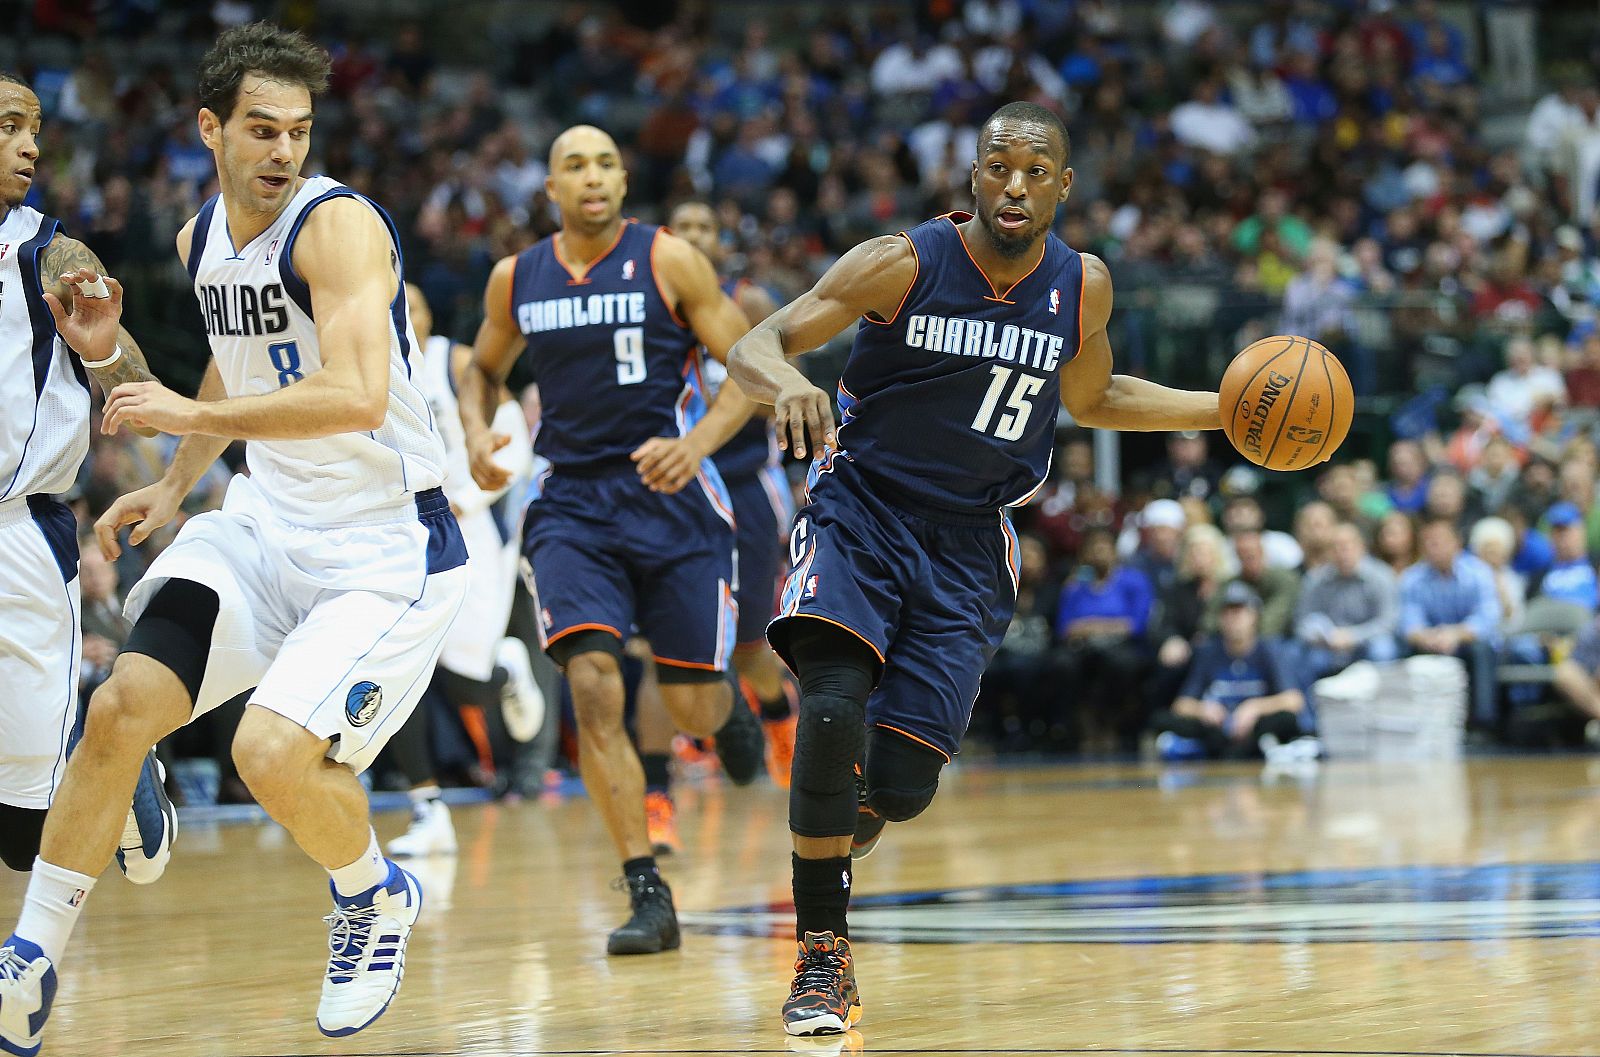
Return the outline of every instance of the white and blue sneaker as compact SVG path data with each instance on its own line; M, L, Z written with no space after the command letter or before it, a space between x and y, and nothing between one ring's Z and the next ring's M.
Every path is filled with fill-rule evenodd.
M170 859L177 830L176 811L164 788L165 770L153 749L144 762L119 846L115 854L119 868L130 881L137 884L151 884L162 876Z
M390 861L390 874L384 883L354 897L341 896L334 888L335 911L323 919L330 925L330 953L317 1016L318 1029L327 1037L342 1037L357 1033L371 1024L388 1008L403 979L406 942L419 914L422 900L422 887L412 874Z
M1159 759L1164 762L1186 762L1206 759L1208 754L1204 743L1198 740L1179 735L1172 731L1163 731L1157 738L1155 744Z
M13 935L0 948L0 1052L21 1057L32 1057L40 1051L42 1031L49 1014L57 988L57 975L51 962L36 944Z

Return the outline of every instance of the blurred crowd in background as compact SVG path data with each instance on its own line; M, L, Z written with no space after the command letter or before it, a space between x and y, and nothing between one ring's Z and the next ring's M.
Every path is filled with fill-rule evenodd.
M967 205L976 128L998 103L1025 98L1059 110L1072 133L1073 190L1057 224L1068 243L1106 259L1118 290L1111 340L1122 371L1209 389L1234 351L1261 335L1286 331L1318 338L1345 361L1361 399L1355 432L1336 465L1291 479L1246 468L1219 437L1124 438L1121 480L1098 477L1090 446L1065 423L1053 481L1017 522L1024 531L1024 604L979 705L973 736L1006 751L1124 749L1199 687L1190 675L1221 633L1239 645L1245 624L1291 656L1290 674L1416 650L1459 654L1473 673L1472 727L1490 741L1531 736L1517 718L1554 700L1578 703L1577 724L1537 738L1581 740L1584 716L1600 717L1588 631L1551 618L1545 599L1597 610L1592 559L1600 547L1594 428L1600 413L1600 25L1591 6L1424 0L908 0L898 3L589 3L374 4L41 0L0 4L0 59L33 82L47 117L33 202L90 244L130 291L127 321L162 378L192 390L207 351L171 236L215 189L212 159L196 137L192 61L221 27L261 16L304 28L334 54L334 79L317 112L310 171L325 171L376 197L400 223L408 273L430 296L439 330L470 342L490 266L553 231L543 152L560 128L583 120L610 130L627 155L630 214L659 221L678 200L706 198L721 218L726 269L791 299L855 242ZM172 441L97 437L77 495L83 518L162 472ZM117 594L149 558L135 553L115 569L85 568L92 665L115 655ZM831 385L849 336L808 358L812 376ZM191 511L218 504L229 471L221 465L190 499ZM1510 663L1556 679L1507 684L1496 673ZM1357 622L1356 598L1381 615Z

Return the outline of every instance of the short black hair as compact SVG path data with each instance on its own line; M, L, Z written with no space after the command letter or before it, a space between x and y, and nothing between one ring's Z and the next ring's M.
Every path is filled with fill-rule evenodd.
M713 216L713 222L720 228L720 219L717 215L716 209L709 201L699 198L688 198L677 202L670 207L667 214L669 218L675 215L681 209L691 207L698 207L706 209Z
M1061 150L1061 163L1064 168L1070 160L1070 138L1066 125L1060 116L1050 109L1035 103L1023 101L1013 101L1000 107L987 118L980 132L980 142L991 126L1000 120L1011 120L1043 126L1052 131L1058 137Z
M15 74L0 68L0 83L6 83L15 84L31 91L31 85L19 75Z
M197 89L201 106L212 111L222 121L227 121L235 108L243 78L250 73L305 87L314 97L326 89L331 65L328 53L299 32L283 29L264 20L229 29L220 35L201 61Z

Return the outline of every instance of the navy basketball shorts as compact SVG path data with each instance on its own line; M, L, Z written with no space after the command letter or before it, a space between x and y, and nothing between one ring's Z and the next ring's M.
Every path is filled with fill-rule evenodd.
M668 666L726 671L734 644L737 619L735 534L731 507L720 478L706 473L673 496L654 493L641 483L631 463L614 473L590 477L550 475L524 517L523 553L545 650L569 634L588 629L607 631L626 641L635 629L649 640L657 662Z
M774 650L793 668L785 641L795 621L806 618L823 620L848 630L865 642L883 663L882 675L866 706L867 724L900 733L953 757L970 721L981 677L1007 630L1015 607L1018 546L1010 522L998 515L930 519L901 510L874 495L858 468L837 454L815 476L807 505L799 511L790 540L792 571L783 590L779 614L767 632Z
M744 646L754 643L765 644L767 625L775 614L786 538L796 514L787 478L781 467L764 467L759 473L726 479L736 520L739 565L737 645Z

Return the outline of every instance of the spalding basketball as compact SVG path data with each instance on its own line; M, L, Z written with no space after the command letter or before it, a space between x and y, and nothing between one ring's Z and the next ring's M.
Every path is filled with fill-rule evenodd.
M1327 460L1345 440L1352 422L1355 397L1347 374L1340 362L1321 344L1299 335L1275 335L1254 342L1238 354L1226 370L1218 391L1223 428L1236 449L1253 463L1274 470L1301 470Z

